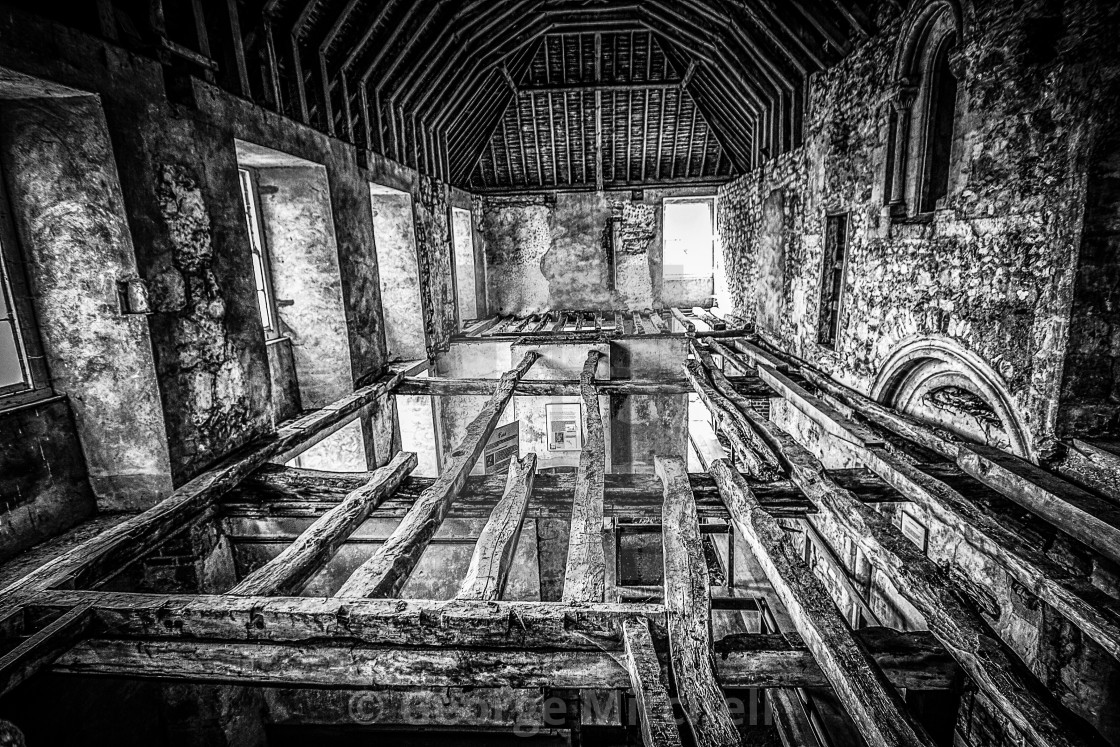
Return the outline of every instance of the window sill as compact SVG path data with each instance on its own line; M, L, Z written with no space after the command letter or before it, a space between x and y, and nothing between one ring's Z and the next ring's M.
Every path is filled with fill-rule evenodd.
M891 222L895 225L926 225L934 223L936 213L933 211L909 215L891 216Z
M3 396L0 400L0 417L25 410L30 409L65 400L67 396L63 394L57 394L49 388L45 388Z

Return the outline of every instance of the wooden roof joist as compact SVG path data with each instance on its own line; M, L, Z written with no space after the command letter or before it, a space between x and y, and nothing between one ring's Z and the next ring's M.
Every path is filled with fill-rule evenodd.
M1020 537L973 500L877 446L856 446L858 441L847 438L866 465L939 520L955 528L973 546L1120 660L1120 604L1106 600L1087 579L1076 577L1041 552L1025 545ZM962 453L956 444L945 440L932 429L888 409L804 366L800 369L808 379L851 406L873 424L956 459ZM780 385L779 391L810 418L843 436L853 431L853 423L830 408L822 407L819 399L777 375L772 356L752 346L738 345L733 350L716 344L731 356L742 350L756 364L760 373ZM1022 473L1012 482L991 478L989 486L1015 500L1025 501L1024 496L1049 491ZM1063 521L1057 511L1076 513L1078 509L1053 493L1035 505L1043 519ZM1091 544L1102 536L1096 531L1086 531L1072 520L1064 526L1074 539ZM977 469L972 476L983 482L992 472ZM1052 479L1046 481L1049 486L1061 485L1063 481ZM967 453L979 453L971 446Z
M686 52L696 74L716 75L703 114L716 131L701 130L695 137L718 139L724 148L711 156L715 177L752 167L761 146L742 142L739 132L758 130L758 120L766 120L766 152L788 149L801 140L795 129L801 120L791 110L792 99L808 74L831 64L851 48L852 38L866 32L867 14L845 0L811 4L803 0L789 8L770 1L757 6L697 0L656 0L599 6L565 0L500 0L496 2L458 4L445 0L422 4L384 0L366 5L352 0L292 4L269 22L295 38L304 58L302 66L317 73L306 85L323 88L327 95L311 95L313 111L329 130L339 126L341 134L460 185L482 181L483 187L514 188L518 183L492 159L489 170L481 165L502 118L492 113L511 104L485 83L510 56L534 47L548 34L614 34L609 53L616 56L625 31L643 27L657 35L667 56ZM560 150L570 157L571 141L553 144L559 131L549 119L548 183L560 187ZM566 70L559 80L548 81L546 87L568 92L589 82L569 79ZM601 93L632 92L616 82L594 81ZM660 140L662 111L642 126ZM676 181L676 138L668 179ZM747 103L756 111L748 116L731 115ZM619 185L617 163L609 159L613 182ZM602 139L615 151L613 132ZM628 168L626 183L646 183L646 179L634 180ZM677 63L677 75L684 75L686 67Z
M811 521L849 538L860 549L873 568L887 576L903 598L921 614L929 628L960 665L962 669L1030 743L1038 747L1085 745L1094 743L1069 724L1063 709L1019 664L1007 644L994 635L975 604L945 570L906 539L886 517L868 508L837 484L812 454L776 425L748 409L739 412L780 457L792 479L821 510ZM767 365L767 356L759 355L754 361L763 377L779 382L778 372ZM809 393L796 392L787 385L786 397L796 405ZM859 437L850 432L848 443L859 443Z
M319 472L283 467L270 467L249 478L221 503L220 515L228 518L316 518L324 514L365 483L366 476ZM643 518L660 504L660 482L648 475L612 475L605 475L604 511L606 516ZM575 480L574 474L543 474L536 477L528 511L532 518L565 518L570 516ZM470 477L448 515L461 518L489 516L503 491L504 475ZM749 483L763 506L775 516L802 517L812 510L798 488L786 480ZM838 483L867 503L900 502L903 496L877 478L861 470L835 470L832 474ZM435 478L407 477L396 492L378 505L377 518L404 516L422 493L434 483ZM728 515L713 481L704 474L689 474L700 515L705 518L726 520ZM230 523L226 525L232 535L241 535Z

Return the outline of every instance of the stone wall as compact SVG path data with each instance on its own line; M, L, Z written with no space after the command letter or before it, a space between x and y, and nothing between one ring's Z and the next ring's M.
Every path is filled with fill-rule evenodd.
M67 529L92 515L96 509L72 416L66 401L55 401L0 414L0 548L0 561Z
M553 196L483 197L475 201L476 218L483 243L490 314L529 314L552 309L607 309L640 310L670 305L710 305L710 290L695 288L662 279L662 198L705 193L692 188L645 190L642 200L633 200L630 193L558 193ZM614 220L619 221L618 246L611 257ZM615 288L609 286L612 258Z
M146 320L165 425L156 435L169 452L171 478L179 485L231 451L268 432L273 426L270 370L254 291L250 253L239 191L235 140L271 148L324 169L339 270L351 384L365 382L382 373L386 359L368 183L389 170L416 187L418 232L423 234L421 254L429 256L425 316L432 345L446 344L455 315L445 267L450 263L446 186L432 181L420 195L420 179L412 170L376 157L362 169L353 146L263 109L198 80L165 73L159 64L47 21L7 10L0 14L0 67L84 92L103 111L117 171L131 245L118 243L135 254L135 272L149 287L152 309Z
M895 17L882 34L865 42L841 63L812 79L805 145L722 188L719 231L734 301L739 312L790 349L830 370L837 378L868 392L887 358L903 342L924 338L946 339L990 364L1010 394L1035 453L1044 453L1057 431L1057 400L1069 325L1086 178L1085 146L1093 142L1109 105L1115 106L1116 69L1099 68L1096 61L1108 59L1117 33L1116 9L1096 0L1080 0L1055 11L1048 2L966 4L953 162L957 166L944 207L919 219L895 221L883 210L890 108L897 40L905 19ZM836 350L817 344L825 216L850 212L851 242ZM1049 52L1040 49L1039 28L1061 31Z

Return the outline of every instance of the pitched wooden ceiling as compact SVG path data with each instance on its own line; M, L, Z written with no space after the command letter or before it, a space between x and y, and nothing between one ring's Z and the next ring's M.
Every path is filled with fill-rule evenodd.
M266 62L265 96L285 113L465 188L485 191L639 186L722 181L800 143L807 77L839 60L861 36L872 32L872 0L264 0L260 7L242 9L249 50Z

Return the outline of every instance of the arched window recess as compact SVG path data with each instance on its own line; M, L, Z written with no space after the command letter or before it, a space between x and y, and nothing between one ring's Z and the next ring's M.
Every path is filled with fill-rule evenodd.
M927 215L945 204L952 188L956 154L954 150L959 120L958 83L963 73L960 12L949 0L935 0L924 7L906 27L896 61L896 82L890 96L888 165L884 195L892 217L898 219L915 218Z

